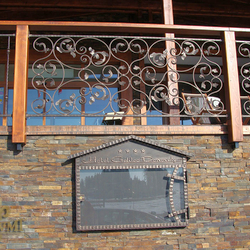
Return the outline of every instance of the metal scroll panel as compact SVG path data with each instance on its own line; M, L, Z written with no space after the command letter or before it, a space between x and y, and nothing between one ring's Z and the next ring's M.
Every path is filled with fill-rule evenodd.
M77 230L81 231L102 230L117 230L136 229L159 228L185 227L188 223L187 213L188 205L186 174L186 158L181 156L151 147L146 146L139 143L126 142L125 143L89 154L84 155L76 159L76 218Z
M123 117L128 116L167 117L171 116L168 107L176 107L179 111L176 115L180 117L201 116L201 110L206 110L206 117L224 116L224 104L221 100L221 91L223 87L222 79L221 58L217 57L220 52L220 40L177 38L173 40L159 37L122 37L100 36L60 36L30 35L33 47L32 54L32 65L30 71L30 88L37 91L37 93L31 93L28 110L30 109L28 116L61 116L66 117L70 116L95 117ZM199 100L193 101L189 98L186 102L182 97L181 92L194 93L199 94ZM166 42L171 42L172 46L170 50L165 50ZM169 75L171 81L167 81Z
M0 117L1 125L12 125L12 120L11 116L13 107L13 87L12 85L10 89L9 82L13 82L13 78L14 74L13 70L14 54L15 53L11 53L11 51L13 52L15 41L15 35L13 34L0 34L0 49L2 54L1 58L0 69L1 74L0 79L1 84L0 87Z
M248 41L237 41L238 53L238 60L240 75L239 74L240 80L240 90L241 100L242 112L243 122L246 126L247 125L249 120L250 120L250 42Z

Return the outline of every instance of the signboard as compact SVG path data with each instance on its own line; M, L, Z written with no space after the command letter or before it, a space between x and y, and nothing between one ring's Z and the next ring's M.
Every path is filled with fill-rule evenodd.
M77 230L81 231L102 230L114 230L135 229L158 228L184 227L188 224L187 217L187 211L188 207L187 200L186 167L186 159L191 156L175 149L157 144L134 136L129 137L91 149L70 157L76 159L76 214Z

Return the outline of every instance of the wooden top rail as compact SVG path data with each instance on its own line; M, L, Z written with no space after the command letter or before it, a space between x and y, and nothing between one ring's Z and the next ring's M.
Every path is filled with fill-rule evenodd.
M28 25L31 32L32 31L69 31L69 26L71 31L99 32L103 32L136 33L142 33L157 34L172 33L186 35L219 35L225 31L230 31L231 28L227 27L220 27L198 26L182 25L160 24L153 24L131 23L119 23L97 22L70 22L66 21L62 22L58 21L0 21L0 30L15 30L16 25ZM241 30L246 30L245 28Z
M69 26L71 31L98 32L105 32L132 33L157 34L172 33L184 35L211 35L220 36L222 32L229 31L233 31L239 36L250 37L250 28L219 27L207 26L180 25L164 24L155 24L133 23L90 22L81 22L59 21L0 21L0 30L16 31L16 25L28 25L31 32L32 31L69 31Z

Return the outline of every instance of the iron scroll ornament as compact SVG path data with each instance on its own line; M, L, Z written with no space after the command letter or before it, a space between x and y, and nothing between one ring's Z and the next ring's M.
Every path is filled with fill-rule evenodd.
M190 112L180 94L182 90L175 87L176 85L184 85L193 93L207 94L211 98L218 95L222 89L223 85L221 78L222 71L220 66L215 59L220 51L219 41L181 38L167 41L172 42L173 46L169 51L164 49L167 39L163 38L137 37L82 36L44 36L30 35L34 37L33 48L37 53L38 58L32 65L33 76L31 84L39 93L40 98L32 99L31 106L34 115L49 115L52 110L56 115L67 116L77 115L86 116L103 116L104 113L111 112L118 116L127 116L131 110L134 116L155 116L151 113L152 109L157 112L156 116L170 116L168 109L162 109L162 105L179 107L179 116L191 116L198 115L200 111L195 108ZM80 89L62 100L57 94L64 89L75 88L76 84ZM220 101L215 105L211 103L217 111L217 116L221 114L224 109L224 103ZM177 69L172 66L187 61L185 68ZM74 77L67 78L67 73L70 69L74 73ZM90 109L96 102L101 103L96 110ZM214 116L203 102L202 107L207 110L210 116ZM133 97L127 98L125 92L132 91ZM192 75L192 81L185 79L186 74ZM165 83L169 75L171 81L167 84ZM84 112L89 108L92 112ZM192 64L188 65L192 57Z

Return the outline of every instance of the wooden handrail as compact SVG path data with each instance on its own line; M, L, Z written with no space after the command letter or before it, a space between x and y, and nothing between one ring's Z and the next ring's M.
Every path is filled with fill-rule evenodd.
M224 27L185 25L163 24L127 23L96 22L83 22L61 21L7 21L0 21L0 30L16 31L16 25L25 25L29 26L30 31L68 31L69 26L71 29L71 31L94 32L112 32L125 33L123 32L134 33L155 34L174 33L180 35L198 35L217 36L221 35L224 31L230 31L235 32L237 36L250 37L250 28Z
M87 22L55 21L0 21L0 30L15 30L15 26L20 25L25 25L29 26L30 31L68 31L69 26L71 31L99 32L117 32L121 33L125 32L134 33L142 33L159 34L170 33L181 34L212 35L220 35L223 31L228 31L231 29L228 27L222 27L200 26L181 25L165 24L155 24L133 23L120 23L98 22Z
M27 25L31 31L68 31L68 28L71 27L71 31L109 32L123 32L136 33L138 32L154 34L162 34L167 33L184 34L213 35L219 35L225 31L230 31L234 32L238 35L246 36L250 36L250 28L224 27L189 25L160 24L130 23L122 23L100 22L83 22L61 21L7 21L0 21L0 30L10 30L15 31L17 25Z

